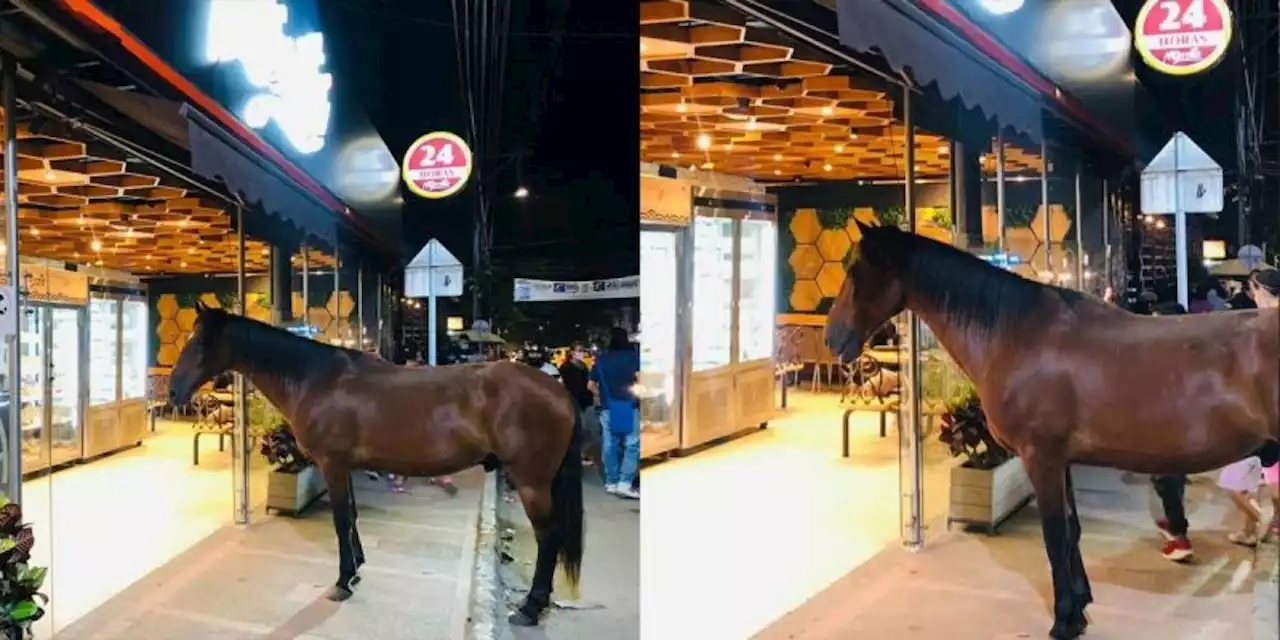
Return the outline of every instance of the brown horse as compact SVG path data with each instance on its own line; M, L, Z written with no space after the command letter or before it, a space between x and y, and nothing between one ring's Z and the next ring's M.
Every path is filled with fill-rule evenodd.
M1134 315L1086 294L1025 279L948 245L889 227L867 227L859 223L863 236L848 267L846 279L829 312L825 342L833 352L852 362L873 330L906 308L916 313L975 384L994 436L1021 458L1035 492L1054 584L1054 621L1051 638L1078 638L1088 624L1084 611L1093 598L1079 549L1080 530L1070 475L1072 462L1154 474L1203 473L1256 453L1274 461L1280 444L1280 312L1270 309L1157 318Z
M353 469L374 469L406 476L443 476L480 464L491 470L502 466L518 494L535 531L538 551L531 591L510 619L514 625L535 625L550 602L557 556L571 584L577 583L583 551L582 457L580 451L580 418L566 389L549 376L520 363L502 362L422 368L402 368L372 355L319 343L257 321L200 305L193 333L171 374L170 393L175 404L186 404L195 390L216 375L230 370L241 374L283 412L302 451L319 467L329 492L339 552L339 577L328 598L339 602L350 597L365 559L356 524L357 512L350 479Z

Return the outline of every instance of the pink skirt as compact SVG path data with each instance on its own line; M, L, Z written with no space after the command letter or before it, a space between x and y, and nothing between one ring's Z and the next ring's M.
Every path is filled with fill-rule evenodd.
M1218 483L1220 487L1233 492L1255 492L1262 481L1262 469L1260 461L1256 456L1252 456L1223 467L1220 473Z
M1280 462L1269 467L1265 467L1263 470L1264 483L1272 487L1280 485Z

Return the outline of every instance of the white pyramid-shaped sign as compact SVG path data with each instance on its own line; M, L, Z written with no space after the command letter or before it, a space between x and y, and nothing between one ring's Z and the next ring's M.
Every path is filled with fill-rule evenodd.
M405 268L405 296L410 297L454 297L462 295L464 275L463 264L441 243L435 239L431 239Z
M1141 179L1141 206L1143 214L1173 214L1180 210L1185 213L1200 214L1214 214L1223 210L1223 173L1219 164L1186 134L1177 132L1143 171Z
M407 268L425 268L458 267L462 266L461 262L441 243L432 237L409 264Z

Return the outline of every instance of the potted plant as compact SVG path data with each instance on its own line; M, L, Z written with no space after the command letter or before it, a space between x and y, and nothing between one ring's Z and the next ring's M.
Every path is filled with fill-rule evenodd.
M946 402L939 439L948 446L952 456L962 462L951 469L948 524L959 523L993 534L1001 523L1027 503L1032 496L1032 489L1019 459L998 443L988 429L987 421L975 388L967 381L958 387Z
M282 414L268 400L256 396L250 403L249 420L255 431L262 433L261 453L272 466L268 479L267 510L289 515L299 515L326 491L323 479L314 465L299 448L296 440Z
M45 612L41 604L47 604L48 598L39 591L47 575L47 568L27 565L35 539L30 526L23 523L21 506L0 495L0 636L5 640L29 640L32 636L31 625L42 618Z

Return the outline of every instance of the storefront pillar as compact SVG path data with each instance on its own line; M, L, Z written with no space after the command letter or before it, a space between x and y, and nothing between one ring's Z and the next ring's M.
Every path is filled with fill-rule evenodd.
M921 325L918 315L907 311L906 324L906 368L907 380L901 384L907 395L901 405L899 429L900 467L906 463L908 473L900 475L900 481L905 479L907 485L902 493L908 504L904 505L903 542L910 550L923 547L923 454L920 435L921 403L923 390L920 362L920 339ZM905 131L905 182L904 205L909 229L913 233L917 231L917 221L915 187L915 135L911 89L904 88L902 101L903 123ZM906 461L902 460L901 454L906 454Z
M951 186L951 205L955 221L957 234L967 248L981 247L984 243L982 205L982 198L983 183L981 165L981 152L954 139L950 143Z
M1080 166L1077 166L1074 176L1074 191L1075 209L1074 232L1074 240L1076 257L1075 264L1075 274L1076 288L1081 291L1087 291L1084 275L1084 269L1086 257L1084 252L1082 230L1084 215L1082 206Z
M9 299L5 301L12 319L5 328L4 340L8 355L8 367L5 388L8 394L8 427L0 445L4 446L4 473L0 474L3 485L0 489L11 502L22 503L22 479L21 462L22 458L20 336L18 317L20 312L16 284L20 282L19 249L17 221L18 214L17 141L16 135L17 91L16 62L6 54L0 61L1 72L4 131L4 150L5 232L6 243L2 251L8 259L4 261L7 281L14 284Z
M292 322L292 275L291 252L272 244L270 248L270 296L273 325L282 326Z
M376 287L377 294L376 298L375 317L376 349L379 354L389 359L391 355L384 349L383 310L383 305L386 292L382 274L378 273L376 276Z
M1049 184L1050 162L1047 138L1041 142L1041 158L1043 166L1040 177L1043 226L1041 237L1044 254L1044 268L1046 273L1052 273L1052 230L1049 195Z
M249 489L248 485L250 453L248 433L248 415L247 398L248 386L244 377L237 373L234 378L235 392L233 451L233 459L234 523L243 525L249 523ZM238 312L243 316L247 314L245 266L244 206L236 206L237 259L237 288Z
M1005 177L1006 163L1005 143L1003 137L1003 131L999 131L996 138L996 198L997 220L997 253L1004 254L1006 247L1007 224L1006 217L1006 181Z
M309 249L307 244L304 239L301 248L301 264L302 270L301 285L302 303L301 307L302 319L305 325L310 329L310 278Z
M334 252L333 281L333 289L329 300L332 300L334 306L331 311L336 317L333 319L337 328L337 338L340 344L344 340L343 331L344 318L342 318L342 309L340 293L341 291L340 274L341 268L341 256L336 242L335 241Z
M1104 294L1109 290L1118 297L1118 292L1114 291L1112 260L1112 249L1110 237L1110 214L1111 197L1107 179L1103 178L1102 183L1102 194L1103 192L1101 223L1102 227L1101 236L1104 249L1102 272L1101 276L1105 285Z
M354 312L356 319L356 339L357 349L361 351L365 351L364 306L363 265L358 265L356 272L356 300Z

